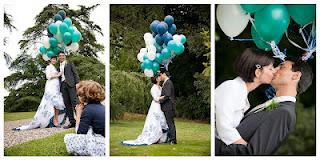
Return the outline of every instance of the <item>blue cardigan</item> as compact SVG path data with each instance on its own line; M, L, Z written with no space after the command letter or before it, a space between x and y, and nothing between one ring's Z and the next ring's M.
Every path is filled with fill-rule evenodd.
M89 128L89 126L92 126L93 130L94 133L99 134L103 136L105 136L105 106L104 106L100 103L90 103L85 106L83 110L80 119L80 123L77 132L77 134L85 134L88 132Z

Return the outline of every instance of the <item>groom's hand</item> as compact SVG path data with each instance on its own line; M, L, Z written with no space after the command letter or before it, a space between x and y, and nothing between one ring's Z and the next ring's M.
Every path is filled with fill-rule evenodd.
M242 138L238 140L233 143L234 144L238 144L247 145L247 142L243 139Z

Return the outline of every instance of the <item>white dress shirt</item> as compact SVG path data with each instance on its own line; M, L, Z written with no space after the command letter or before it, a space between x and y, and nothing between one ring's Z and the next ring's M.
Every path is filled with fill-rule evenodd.
M62 61L64 62L60 63L60 72L62 72L61 81L63 82L65 79L64 70L66 62L67 61Z
M232 80L228 80L219 85L215 90L215 115L216 123L215 121L216 127L216 138L221 139L227 146L242 138L236 128L239 124L241 120L244 116L245 111L250 108L250 104L247 97L248 91L245 82L239 77Z
M275 97L267 101L266 102L259 105L258 105L251 110L249 111L251 112L255 112L255 113L259 112L263 110L267 107L274 101L276 103L284 102L289 101L294 103L296 102L296 98L292 96L277 96L279 97Z

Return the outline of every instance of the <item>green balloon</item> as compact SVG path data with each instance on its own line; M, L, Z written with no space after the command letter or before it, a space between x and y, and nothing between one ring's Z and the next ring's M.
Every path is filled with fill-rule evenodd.
M51 58L54 54L55 53L51 50L49 50L47 54L47 55L51 60Z
M245 11L249 13L254 13L262 9L267 5L263 4L240 4L241 8Z
M144 68L147 69L152 69L153 64L152 61L148 60L150 59L145 59L143 63L144 63Z
M183 44L181 43L177 43L176 48L174 50L177 55L181 55L184 51L185 48Z
M315 20L316 12L316 5L310 4L289 4L291 5L286 5L289 13L293 20L297 23L301 25L304 25L309 23Z
M81 33L78 31L74 31L72 35L72 42L79 42L81 38Z
M290 17L288 13L287 9L284 5L280 4L271 4L273 5L268 5L264 8L256 13L254 19L255 19L254 24L256 28L256 30L262 38L266 40L266 41L270 41L275 39L282 35L287 29L289 25L290 21Z
M52 47L56 47L58 43L59 42L55 39L57 38L51 37L49 40L50 46Z
M260 37L254 28L255 27L251 27L251 32L252 38L254 42L258 48L266 51L270 51L272 49L270 45L271 44L266 43L262 38L263 37ZM277 43L278 45L281 40L283 35L280 36L272 41L275 41L276 45ZM273 40L269 41L270 42Z
M68 25L66 23L62 22L59 27L60 32L63 34L68 31Z
M142 63L140 65L141 70L144 71L145 69L145 65L146 64Z
M58 32L58 28L57 24L53 23L52 22L49 26L49 30L51 34L56 34Z
M72 20L69 18L65 18L63 22L67 24L68 27L72 27Z
M75 31L73 27L74 26L70 26L68 29L68 32L72 33L71 34Z
M186 43L187 40L185 36L183 35L181 35L181 42L182 44Z
M157 72L160 68L160 67L159 63L155 62L153 62L152 65L152 69L154 73L158 73Z
M72 37L70 33L69 32L65 32L63 35L63 40L64 44L69 44L71 41Z
M163 59L162 55L160 53L156 53L156 56L155 61L159 63L160 65L162 63L162 59Z
M39 49L40 53L43 54L47 52L47 49L43 46L42 45Z

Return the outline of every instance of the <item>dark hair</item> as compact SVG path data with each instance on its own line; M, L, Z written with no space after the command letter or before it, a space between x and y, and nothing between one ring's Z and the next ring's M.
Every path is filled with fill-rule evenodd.
M52 55L50 59L55 58L57 59L57 56L53 55L53 57Z
M169 71L168 71L164 68L160 68L160 73L162 74L165 73L169 78L170 74Z
M234 66L235 68L236 73L246 82L253 82L255 75L255 71L258 67L258 66L262 67L267 66L271 64L275 61L271 53L261 50L254 48L247 48L236 60L236 62Z
M151 77L151 81L153 84L157 84L157 77Z
M296 72L298 71L301 72L301 76L299 82L298 81L297 92L298 94L302 94L304 92L310 87L312 83L313 75L312 69L306 61L302 61L301 59L293 57L286 57L286 59L285 60L293 62L291 71Z

